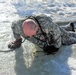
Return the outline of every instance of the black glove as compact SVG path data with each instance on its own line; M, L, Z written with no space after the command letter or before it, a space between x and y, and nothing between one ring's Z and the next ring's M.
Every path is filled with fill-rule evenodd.
M22 42L22 38L18 39L16 41L12 42L8 45L8 48L13 49L19 48L20 47Z
M59 50L60 49L53 46L54 45L50 46L46 46L46 44L43 49L44 51L47 55L52 54L53 54Z

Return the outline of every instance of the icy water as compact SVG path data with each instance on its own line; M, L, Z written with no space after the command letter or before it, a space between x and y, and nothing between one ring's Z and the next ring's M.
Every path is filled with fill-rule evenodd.
M20 19L18 18L23 18L28 15L40 14L42 13L48 15L52 17L53 21L59 23L61 25L70 22L70 21L75 22L76 20L76 1L74 0L73 1L71 0L40 0L34 1L36 0L11 0L5 1L7 0L1 0L0 3L0 75L76 75L76 45L74 44L75 45L66 46L62 46L60 50L54 55L45 55L44 53L40 52L36 52L36 50L41 50L33 44L26 40L22 45L23 46L13 51L10 51L7 46L9 42L13 40L14 39L11 28L11 23L15 20Z

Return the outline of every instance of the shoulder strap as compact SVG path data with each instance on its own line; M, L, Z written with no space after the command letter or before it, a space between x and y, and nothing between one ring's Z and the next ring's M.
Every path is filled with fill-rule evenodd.
M32 19L36 21L39 26L43 36L44 36L46 44L47 45L49 45L49 41L47 35L43 30L38 20L35 16L30 16L26 19L30 18L28 19ZM37 38L36 37L36 39L37 39ZM39 39L38 38L38 40L39 40Z
M43 30L37 18L35 17L32 18L37 22L39 26L43 36L44 36L46 44L48 45L49 44L48 41L49 43L47 35Z
M39 22L36 17L32 16L30 16L26 19L31 18L29 19L34 19L39 26L42 33L45 38L46 34L44 31L43 31L41 26Z
M43 30L38 20L36 20L38 19L34 17L35 20L38 24L42 33L44 36L45 38L46 34Z
M33 17L34 19L38 24L42 33L45 38L46 36L46 34L43 30L37 18L35 17Z

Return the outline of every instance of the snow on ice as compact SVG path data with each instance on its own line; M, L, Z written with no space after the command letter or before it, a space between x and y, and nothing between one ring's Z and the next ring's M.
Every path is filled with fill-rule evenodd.
M39 52L41 53L36 53L36 50L40 50L39 48L34 46L35 45L26 40L22 45L22 47L13 51L10 51L7 47L8 43L14 39L11 28L11 25L13 21L19 19L19 18L23 18L28 15L41 14L41 13L44 14L48 15L52 17L53 21L64 25L67 22L71 22L69 21L75 22L76 20L76 1L74 0L7 0L1 0L0 3L0 75L76 75L76 45L74 44L75 45L66 46L62 46L60 50L54 55L44 55L46 54Z

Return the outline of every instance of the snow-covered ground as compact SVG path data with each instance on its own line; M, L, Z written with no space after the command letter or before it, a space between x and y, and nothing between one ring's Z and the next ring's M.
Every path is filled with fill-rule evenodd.
M33 46L35 45L26 40L22 45L22 47L13 51L10 51L7 47L8 43L14 39L11 28L11 23L15 20L21 18L23 18L28 15L40 14L41 13L48 15L52 17L53 21L63 23L71 21L74 22L76 21L76 1L74 0L7 0L0 0L0 75L76 75L76 44L68 46L62 46L60 50L54 55L45 55L44 53L40 52L36 52L36 50L42 50L37 47Z

